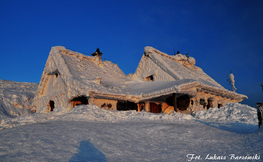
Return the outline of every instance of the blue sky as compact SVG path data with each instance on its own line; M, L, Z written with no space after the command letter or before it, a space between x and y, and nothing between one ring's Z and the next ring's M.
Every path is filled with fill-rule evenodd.
M235 76L237 92L246 95L250 98L242 102L255 107L257 102L263 102L263 93L259 84L263 77L262 69L263 61L263 1L259 0L187 0L183 1L179 0L113 0L109 1L95 0L46 0L42 1L22 0L0 0L0 36L1 40L0 47L0 79L24 82L39 82L51 47L60 45L72 50L88 55L95 51L98 46L103 53L102 58L118 64L125 74L134 73L142 55L145 46L151 46L168 54L174 54L174 51L179 51L183 54L187 53L196 59L196 65L200 67L209 75L226 88L231 90L231 86L226 81L231 69Z

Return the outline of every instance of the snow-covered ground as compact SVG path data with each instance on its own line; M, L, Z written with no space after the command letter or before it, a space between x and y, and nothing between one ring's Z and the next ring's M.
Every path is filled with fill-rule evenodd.
M207 111L198 112L192 116L173 112L170 115L166 114L155 114L147 112L125 111L117 111L101 109L94 105L85 105L77 106L69 112L63 112L55 111L50 113L40 114L42 113L29 114L14 118L6 118L1 120L0 141L0 161L110 161L114 162L123 161L211 161L216 161L210 158L217 158L218 161L262 161L263 157L260 157L263 150L263 129L258 130L256 109L239 103L233 104L230 103L220 109L214 108ZM256 158L253 160L242 160L239 158Z

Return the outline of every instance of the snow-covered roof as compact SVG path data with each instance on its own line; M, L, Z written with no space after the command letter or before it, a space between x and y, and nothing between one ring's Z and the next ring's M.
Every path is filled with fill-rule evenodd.
M56 46L52 48L43 73L52 74L58 73L61 75L62 79L67 87L71 88L72 93L70 97L74 97L75 94L87 94L90 92L99 92L105 94L123 94L122 86L125 82L130 80L126 76L118 66L110 61L102 61L98 64L96 58L97 57L84 55L80 53L66 49L65 47L60 46Z
M180 54L173 55L169 55L158 50L152 47L146 46L144 52L144 56L142 57L147 57L151 59L153 63L154 63L159 67L166 73L170 75L174 80L191 79L198 81L203 84L207 85L224 89L224 88L213 79L209 76L199 67L195 66L196 60L192 57L188 57L184 55ZM136 71L136 72L141 70L139 69L143 67L141 66L140 65L145 59L142 59Z
M138 69L144 70L140 65L143 64L142 59L134 75L130 76L125 75L121 69L115 64L110 61L106 61L98 60L99 58L95 56L89 56L73 51L67 49L61 46L56 46L51 49L43 74L54 74L59 73L68 90L68 95L69 99L78 96L83 95L116 99L121 100L125 100L137 102L143 100L157 97L174 93L181 93L188 94L192 96L196 95L197 91L190 90L193 87L202 88L208 91L234 98L246 98L246 96L231 92L225 89L219 84L206 74L199 68L195 66L195 62L194 58L181 55L170 56L151 47L145 47L145 52L143 57L149 57L166 73L175 79L148 82L144 81L138 77ZM45 85L40 83L39 91L43 90Z
M166 73L171 78L167 79L175 81L171 84L174 84L173 88L177 89L180 93L180 87L184 86L187 89L186 87L190 87L194 85L194 86L204 90L210 93L235 99L240 100L247 98L247 96L235 93L226 89L223 87L208 75L199 67L195 66L196 60L192 57L188 57L184 55L180 54L173 55L169 55L158 50L152 47L147 46L144 50L144 54L133 77L135 79L142 79L149 74L158 75L158 68L162 70L162 73ZM144 74L146 67L144 66L149 66L150 63L145 60L151 59L151 63L155 64L155 68L150 68L149 72ZM157 81L155 81L151 84L156 84ZM165 91L163 89L159 91ZM167 82L168 86L170 84Z

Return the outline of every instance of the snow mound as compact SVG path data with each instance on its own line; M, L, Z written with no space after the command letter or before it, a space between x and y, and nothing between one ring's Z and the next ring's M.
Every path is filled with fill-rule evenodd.
M171 122L188 120L195 119L190 115L188 115L174 112L170 115L162 113L156 114L144 111L138 112L134 110L132 111L125 111L105 110L100 108L95 105L83 105L79 106L76 106L76 107L60 117L56 118L56 120L77 121L95 121L110 122L131 121L129 122L149 121L160 121Z
M244 123L257 125L258 123L257 112L256 108L250 107L250 106L238 103L227 103L226 105L218 109L219 108L210 108L209 110L205 111L199 111L194 114L194 116L196 119L205 120L211 120L220 122L221 121L227 121Z
M61 111L57 111L46 113L41 113L29 114L21 116L16 118L12 118L2 119L0 122L0 129L16 127L16 126L29 124L36 123L41 123L52 120L63 121L78 121L99 122L107 122L111 123L127 121L130 122L154 121L171 123L182 121L194 119L191 115L188 115L180 113L173 112L169 115L164 113L156 114L144 111L140 112L132 111L122 111L108 110L102 109L94 105L80 105L75 107L68 112ZM62 110L64 109L59 109Z
M212 108L207 111L199 111L192 115L184 114L172 111L170 114L160 113L157 114L144 111L140 112L132 111L122 111L108 110L102 109L94 105L80 105L75 107L66 113L63 108L57 109L55 111L47 113L41 113L29 114L21 116L14 118L6 118L0 120L0 129L9 128L15 127L21 125L25 125L35 123L44 123L50 121L71 121L94 122L104 122L108 123L129 122L133 122L140 123L144 122L165 123L192 123L199 122L212 127L232 132L239 133L251 133L255 132L258 128L258 124L257 113L256 109L247 105L236 103L229 103L220 109L216 108Z
M3 80L0 80L0 119L2 119L8 117L12 117L33 113L29 110L37 89L38 84L37 83L19 82Z
M252 133L258 130L258 123L257 112L256 108L251 107L247 105L245 105L238 103L227 103L224 107L220 108L221 109L215 108L210 109L207 111L201 111L197 112L193 115L199 122L215 128L221 129L227 131L234 132L239 134L243 134Z

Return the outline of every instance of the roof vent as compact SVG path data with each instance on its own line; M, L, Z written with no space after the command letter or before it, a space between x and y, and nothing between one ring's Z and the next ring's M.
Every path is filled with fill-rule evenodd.
M95 58L95 62L99 65L101 62L101 57L102 53L101 53L99 48L97 48L96 52L92 53L92 56L96 57Z
M97 47L96 52L92 53L92 56L98 56L96 55L100 56L104 53L101 53L99 47L98 49Z

